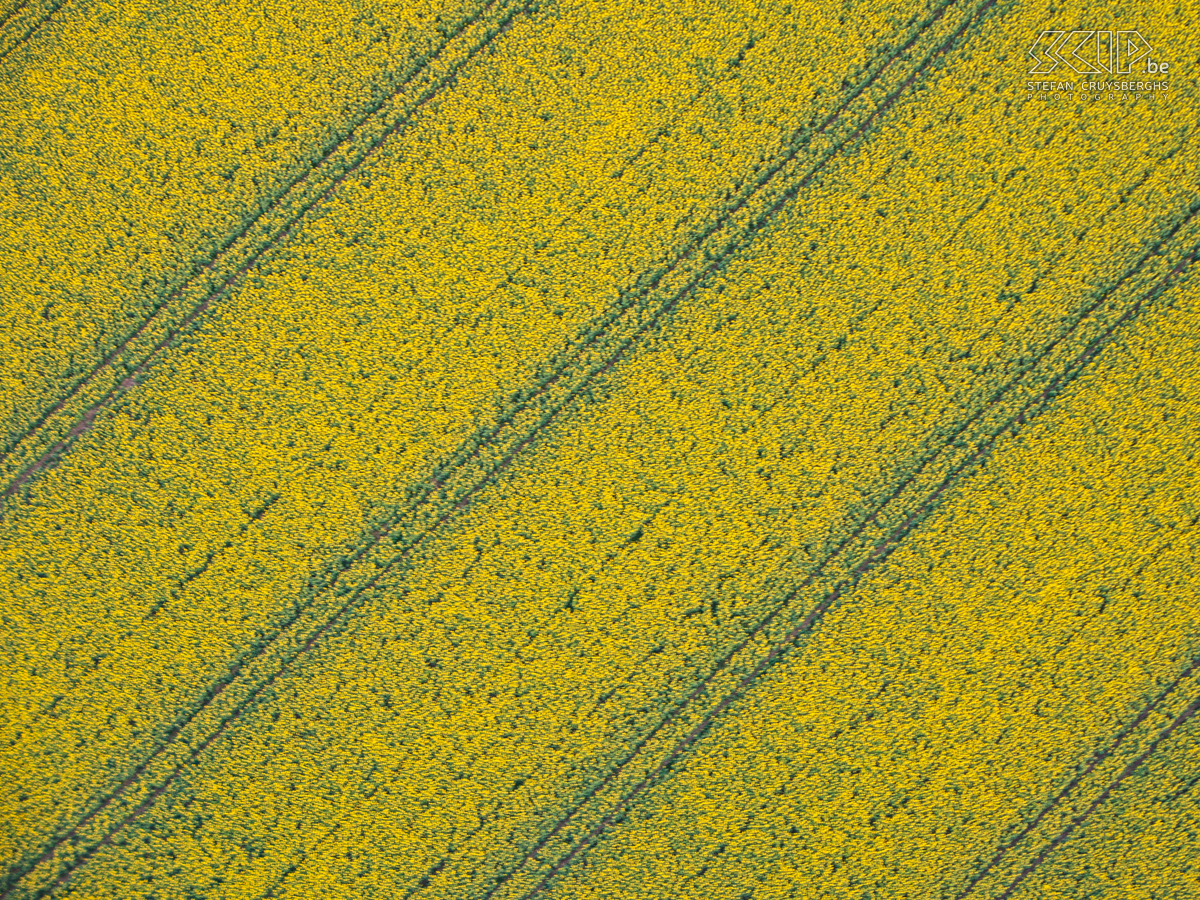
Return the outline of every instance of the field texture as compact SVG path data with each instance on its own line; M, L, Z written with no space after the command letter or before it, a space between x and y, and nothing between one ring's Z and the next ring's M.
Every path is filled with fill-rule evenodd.
M1200 897L1200 46L1198 0L1065 6L1046 0L405 0L179 0L6 0L0 29L0 898L396 898L400 900L892 900ZM1130 73L1076 75L1086 39L1113 52ZM1030 75L1045 31L1068 35L1052 74ZM1154 82L1154 89L1085 86L1091 79Z

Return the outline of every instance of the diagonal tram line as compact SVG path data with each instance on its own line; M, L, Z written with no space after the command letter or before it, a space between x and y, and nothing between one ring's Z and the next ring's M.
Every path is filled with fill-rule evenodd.
M861 129L860 128L860 130L861 130ZM856 133L857 133L857 132L856 131Z
M856 133L858 133L857 131ZM859 129L859 131L860 131L860 130ZM610 363L610 365L611 365L611 364Z
M404 116L391 124L369 144L357 160L339 174L314 198L309 199L276 234L271 243L258 247L252 258L227 278L219 289L213 292L187 316L181 328L197 317L214 297L224 290L273 244L286 235L299 219L318 202L326 197L359 165L390 136L410 120L416 112L446 85L452 83L460 68L489 45L492 41L509 27L517 14L528 9L530 0L526 0L507 10L493 26L470 50L467 56L454 64L448 72L426 89L413 106ZM378 102L374 108L374 113L381 109L402 90L403 86L415 78L453 39L461 34L482 16L483 12L501 0L489 0L473 17L461 23L446 39L434 54L427 57L409 72L401 86ZM28 861L16 863L0 882L0 898L7 897L18 881L51 855L68 835L64 835L51 841L32 863ZM5 497L11 493L54 453L60 449L66 441L61 441L37 463L23 471L5 491ZM309 172L315 170L318 165L332 156L339 146L346 143L354 135L352 130L343 135L335 145L328 149L322 160L310 166ZM209 261L213 262L250 228L248 224L240 233L230 237L225 244ZM70 437L84 430L98 409L98 404L72 430ZM88 813L75 827L70 834L92 817L111 801L111 797ZM218 684L210 693L202 708L223 690L225 684ZM154 353L163 348L179 329L156 345ZM105 396L104 403L125 387L114 387ZM289 189L301 183L307 172L291 181ZM262 217L274 207L270 205L261 209L255 220ZM180 728L174 728L168 735L168 743L178 735ZM107 357L102 366L112 361L119 351L120 347ZM67 402L64 398L57 407L44 415L43 420ZM275 198L275 204L286 197L286 191ZM139 332L148 325L148 320L139 327ZM100 370L98 366L88 378L92 377ZM127 785L123 784L117 793L122 793ZM132 335L125 340L126 345L136 335ZM142 366L149 363L149 356ZM162 311L162 305L155 312Z
M628 758L611 771L608 776L586 793L566 820L562 820L530 850L525 854L517 868L534 855L567 824L569 819L589 800L619 774L619 770L628 760ZM928 457L915 472L911 474L875 512L862 522L854 534L848 538L810 574L809 582L814 579L824 565L841 552L850 543L871 523L881 510L885 506L901 492L905 486L914 479L930 460ZM950 38L928 56L922 66L927 65L934 58L947 50L958 40L975 18L986 12L993 4L987 1L978 8L971 18L968 18ZM861 133L875 116L890 107L901 91L913 82L920 70L917 70L895 91L887 97L880 107L858 126L850 139ZM758 632L764 627L782 610L781 606L765 620L730 652L730 657L749 644ZM965 429L995 403L996 397L986 405L950 436L947 445L955 441ZM636 755L657 733L665 723L664 720L639 742L630 756ZM706 687L712 676L709 677L681 704L686 706ZM445 867L446 860L442 859L421 880L423 884L427 882L430 876L435 874ZM510 872L499 880L485 896L485 900L493 895L514 872ZM794 189L790 189L777 202L776 210L788 199L794 196ZM1138 268L1161 246L1161 242L1138 262ZM1045 349L1044 353L1049 353L1063 338L1063 334ZM1114 290L1134 273L1130 272L1109 290ZM1173 236L1184 222L1179 222L1171 231L1167 237ZM723 666L719 664L713 675ZM415 892L411 891L405 896L410 896ZM938 456L936 451L931 457ZM789 601L785 600L784 605Z
M954 896L954 900L962 900L975 892L977 887L1009 853L1035 831L1048 814L1056 810L1091 774L1096 768L1108 760L1131 735L1177 691L1182 683L1200 670L1200 656L1197 656L1131 720L1114 734L1103 747L1093 753L1092 758L1015 834L1001 844L987 861ZM1100 806L1115 787L1149 758L1160 743L1195 713L1200 697L1159 733L1146 749L1118 774L1084 812L1071 820L1016 877L1001 896L1006 898L1059 845Z
M1077 773L1038 813L1035 818L1010 839L1005 841L986 865L985 870L972 879L952 900L961 900L973 891L975 886L1002 857L1040 824L1041 820L1099 765L1103 763L1135 729L1143 723L1182 682L1200 668L1200 657L1196 657L1183 672L1174 679L1140 711L1138 715L1119 730L1105 746L1095 752L1085 768ZM859 724L864 717L860 715L853 718L844 725L839 726L827 741L832 742L843 733ZM784 793L801 776L799 772L793 772L785 784L777 793ZM867 702L875 701L894 682L889 680ZM706 863L714 859L722 851L723 846L706 857ZM689 882L704 874L708 867L704 866L701 871L687 878ZM757 806L760 812L771 805L771 801L764 801ZM1156 550L1160 551L1169 547L1172 542L1167 541ZM1144 563L1131 578L1140 576ZM1200 520L1198 516L1193 519L1190 527ZM1123 584L1128 585L1131 579L1127 578ZM1060 648L1070 641L1069 636ZM747 825L754 815L749 815Z
M56 442L33 464L16 476L3 491L0 496L9 497L68 446L71 440L90 428L99 409L114 398L138 384L137 377L143 374L153 358L205 311L210 301L229 288L256 260L251 258L233 277L222 284L162 340L153 349L132 373L109 391L87 411L63 439ZM194 268L185 281L176 287L166 301L155 308L150 317L121 342L116 349L69 391L68 395L51 404L23 434L6 449L0 450L0 466L5 462L20 443L27 439L84 389L90 381L142 332L167 304L187 287L187 281L203 273L204 268L210 267L242 237L256 221L268 212L270 208L260 208L259 213L250 221L240 226L207 262ZM610 179L618 181L655 145L675 127L685 111L691 108L715 84L715 80L706 82L685 103L670 122L660 127L638 151L621 163ZM552 227L551 233L556 232L602 193L601 187L590 194L571 212ZM759 38L752 36L735 57L725 63L725 73L743 64L748 52L754 48ZM488 298L504 286L511 283L523 266L531 260L534 254L527 254L522 261L488 292ZM307 179L311 173L301 173L269 202L268 206L279 203L292 190ZM292 221L282 232L279 239L284 239L296 221ZM533 5L535 0L527 0L522 4L527 12ZM351 172L344 172L336 181L342 181ZM337 149L336 145L324 154L330 155ZM436 57L436 53L421 63L430 62ZM352 135L353 128L343 136L343 140ZM307 207L295 219L301 219ZM322 194L313 205L325 198ZM409 79L420 72L409 73ZM312 165L319 168L320 160ZM488 0L488 6L497 0ZM472 20L462 26L473 24Z
M586 850L645 789L651 786L700 739L718 717L749 689L754 681L822 617L846 589L852 589L867 572L886 560L939 502L944 493L987 458L1005 432L1024 424L1045 408L1063 388L1081 372L1120 327L1130 324L1142 310L1179 278L1200 255L1200 246L1195 247L1147 292L1095 337L1043 388L983 439L977 448L953 468L901 523L866 555L808 614L768 651L702 719L586 833L576 841L533 888L520 896L520 900L533 897ZM829 562L843 553L905 488L942 452L956 444L970 426L1020 384L1041 362L1150 260L1200 211L1199 201L1115 283L1079 314L1070 326L1046 344L1041 351L919 464L827 557L739 642L723 654L710 672L682 701L678 701L645 736L542 837L482 897L488 900L583 811L588 802L616 779L664 727L675 722L698 699L721 672L810 585Z
M402 900L407 900L424 888L428 886L430 879L439 874L449 863L453 855L473 838L498 819L503 803L498 803L482 820L454 845L430 868L424 874L413 887L406 892ZM620 686L608 690L593 704L590 712L584 715L583 720L588 718L615 693L620 690ZM767 579L763 589L768 592L783 579L775 577ZM632 668L622 682L627 682L633 673L639 670L650 657L646 657ZM526 779L533 777L544 767L539 763ZM1144 177L1139 183L1130 189L1130 193L1144 181ZM1111 208L1116 208L1123 200L1115 204ZM1078 237L1082 236L1089 229L1085 229Z
M204 575L218 558L235 546L236 542L247 534L253 525L259 522L280 499L281 495L273 490L265 499L247 514L245 519L233 534L207 552L199 565L172 577L173 585L165 596L157 601L142 617L143 622L153 617L169 602L177 599L190 583ZM24 727L29 729L55 710L56 706L80 685L89 674L99 668L100 663L96 661L90 671L75 677L31 718ZM57 658L68 643L68 638L64 637L59 640L56 650L50 657ZM20 743L20 736L11 739L4 749L9 751ZM82 550L76 554L76 559L83 554Z
M1072 818L1039 853L1035 858L1022 869L996 900L1008 900L1020 885L1093 814L1106 802L1114 791L1152 756L1160 744L1166 740L1200 710L1200 693L1172 721L1158 733L1148 747L1125 767L1103 790L1082 813ZM1192 662L1189 672L1200 664L1200 656Z
M860 128L860 130L861 130L861 129ZM856 131L856 133L857 133L857 132ZM519 448L518 447L518 449L519 449ZM443 521L444 521L444 520L443 519Z
M861 134L875 117L890 107L898 95L913 82L923 68L934 58L949 47L961 34L972 20L968 20L949 40L930 55L915 72L906 79L882 104L857 126L850 136L839 144L838 149ZM403 897L409 898L428 885L431 879L443 870L450 860L450 856L444 856L419 879L417 885L407 891ZM781 209L785 202L795 196L797 190L805 185L815 172L815 167L799 183L790 189L769 208L763 219ZM490 816L486 817L460 841L460 846L481 832L494 819L499 807ZM921 25L922 31L938 19L949 4L944 4L930 19ZM841 115L840 108L823 123L822 128L826 127ZM913 36L898 52L903 53L913 45L919 33ZM993 4L985 3L974 15L980 15ZM713 261L718 268L722 257ZM690 283L686 290L692 289Z
M22 0L0 19L0 41L3 41L7 30L19 31L20 36L6 45L0 44L0 65L4 62L17 50L27 43L69 0L52 0L49 6L29 17L19 16L29 5L30 0ZM32 22L26 23L25 18L33 18Z
M401 522L397 516L373 529L367 541L354 553L337 561L331 573L309 580L314 594L271 636L244 653L224 676L207 689L198 706L173 724L159 744L116 788L97 800L76 824L47 842L41 852L12 868L5 881L5 897L21 879L52 857L64 843L82 844L80 830L122 798L181 733L313 605L318 595L335 586L340 576L388 536L401 548L385 562L377 561L375 573L357 588L339 587L339 595L351 597L319 626L276 670L252 689L183 760L179 762L134 810L108 829L104 837L81 852L63 868L54 883L36 894L43 897L156 801L190 761L195 759L301 655L332 627L338 624L393 565L399 562L502 473L512 460L594 380L606 373L657 323L733 255L846 144L859 136L876 116L885 110L932 59L932 55L852 131L826 152L791 186L718 251L706 255L706 261L680 289L653 307L645 299L681 264L696 256L705 241L727 224L814 139L838 123L851 105L957 1L946 0L919 26L906 43L878 60L878 64L814 130L802 130L776 162L767 168L734 203L723 210L658 271L639 278L638 290L624 291L616 307L585 333L578 344L557 356L556 365L532 387L518 393L493 427L482 429L428 479L416 487L410 510L423 505L436 491L452 505L432 515L432 522L401 545L404 533L390 534ZM524 433L516 435L484 474L453 497L443 488L440 475L478 457L531 406L550 391L572 368L579 369L594 344L604 350L573 386L568 383ZM629 335L604 342L609 327L629 311L645 313ZM992 5L995 0L987 0L967 21L971 21Z
M838 593L848 584L852 586L864 573L868 565L872 567L887 558L896 548L895 544L914 528L942 494L966 471L977 466L991 451L1005 431L1032 418L1070 378L1074 378L1107 341L1118 326L1129 323L1148 299L1161 293L1172 279L1182 273L1197 255L1194 249L1191 255L1178 266L1158 285L1098 338L1088 344L1084 351L1043 391L1036 401L1030 401L989 438L982 447L943 481L923 509L912 515L889 539L892 545L883 550L884 544L879 545L866 561L854 570L852 580L839 585L832 596L822 604L822 611L832 605ZM1165 238L1140 260L1136 266L1105 293L1101 300L1122 284L1150 257L1157 254L1167 239L1175 234L1184 222L1179 222ZM445 866L445 858L426 875L419 886L405 894L409 896L428 884L428 875L434 875ZM798 637L803 623L785 639L784 646ZM1044 357L1064 336L1060 336L1050 343L1038 359ZM1071 326L1071 331L1099 305L1099 301ZM698 738L707 728L707 723L702 723L695 734ZM1185 217L1185 223L1191 216L1194 210ZM524 896L532 896L538 889ZM554 873L543 881L544 885Z
M1037 397L1026 402L1021 409L987 437L980 447L946 476L928 498L861 562L770 651L700 722L679 741L659 764L620 799L618 803L560 859L534 888L521 895L520 900L527 900L539 893L558 874L591 845L644 790L656 782L706 733L718 716L726 710L752 686L753 682L802 636L810 630L846 589L852 589L865 574L890 557L903 541L936 506L942 495L989 456L1005 432L1030 420L1044 409L1066 383L1076 377L1106 344L1118 327L1129 324L1148 302L1159 295L1196 260L1200 250L1198 245L1148 293L1099 336L1088 343L1085 348ZM1077 817L1056 840L1059 844L1098 806L1117 784L1140 766L1156 746L1200 708L1200 696L1155 741L1151 747L1128 767L1083 816ZM774 617L797 595L803 585L795 590L767 619ZM724 667L733 656L731 652L719 662L713 673ZM1018 879L1023 880L1036 864L1030 864ZM1015 884L998 900L1005 900ZM579 810L577 806L560 824ZM749 643L748 639L740 643L737 650ZM494 889L485 895L485 900L495 893ZM1049 848L1035 862L1041 862ZM695 690L688 700L700 694Z
M207 571L215 558L231 548L281 497L273 491L267 501L249 514L233 536L207 554L204 562L199 567L175 577L176 587L169 599L177 599L180 590ZM654 146L676 127L683 114L682 110L670 122L659 127L637 151L619 165L610 178L618 181ZM573 210L554 225L554 229L560 228L580 213L602 193L602 188L598 188L577 204ZM758 40L752 36L726 64L726 73L740 65ZM690 109L716 82L711 81L706 83L689 98L685 108ZM531 255L513 269L506 279L490 291L489 296L505 284L511 282L523 264L531 259ZM143 621L153 617L169 601L165 598L156 603L143 617ZM35 722L50 711L62 695L36 715ZM80 675L64 689L68 693L80 684L84 676ZM300 478L318 463L314 462L294 477ZM512 264L516 256L507 261Z
M350 126L312 158L246 220L226 236L223 241L195 264L168 295L154 304L150 313L62 396L45 408L27 428L0 453L0 465L7 463L22 444L37 437L44 427L109 369L196 284L208 275L218 279L176 324L167 327L165 335L138 359L134 367L84 410L69 430L9 480L1 496L11 497L92 424L98 412L120 394L130 390L158 354L206 312L208 308L238 282L262 257L281 243L314 207L327 200L334 190L359 168L383 143L409 125L416 115L443 89L454 82L458 72L511 26L518 15L528 11L533 0L521 0L509 6L506 0L487 0L473 13L444 34L437 46L410 66L392 87L355 117ZM386 123L389 111L404 91L425 76L454 43L495 8L502 10L481 38L467 48L465 55L421 91L409 106L372 138L369 133L372 126ZM327 177L328 183L306 199L303 193ZM250 233L262 223L266 231L255 239ZM241 253L246 257L240 262L224 258ZM271 215L284 210L284 218L271 222ZM298 205L289 213L285 212L290 202ZM222 278L221 265L231 267ZM344 155L340 169L336 158Z
M971 878L960 892L955 895L955 900L962 900L973 892L977 886L1010 851L1036 829L1047 815L1062 803L1097 767L1107 760L1136 729L1178 688L1179 684L1192 674L1200 663L1199 659L1194 661L1143 708L1136 717L1119 730L1102 749L1093 754L1092 759L1079 771L1044 805L1032 819L1011 838L1003 842L983 867Z
M22 10L28 6L30 0L20 0L0 18L0 34L2 34L4 29L12 18L19 14Z

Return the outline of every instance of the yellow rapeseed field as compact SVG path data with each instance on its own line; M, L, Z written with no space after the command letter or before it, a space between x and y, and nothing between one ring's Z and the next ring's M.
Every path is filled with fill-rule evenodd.
M248 3L12 0L0 12L0 379L0 624L0 897L237 898L891 898L1196 897L1198 816L1200 389L1200 157L1195 3L1063 9L1047 0L850 0L837 6L774 0ZM1031 89L1038 39L1066 33L1059 72L1123 24L1126 50L1168 90Z
M1184 836L1195 817L1194 799L1175 807L1162 801L1176 792L1182 800L1195 776L1195 723L1171 724L1200 698L1200 647L1194 631L1200 470L1192 464L1200 421L1200 393L1179 378L1200 346L1200 292L1194 287L1069 388L1062 404L1026 426L990 459L970 485L895 553L887 570L869 573L808 640L754 685L698 745L685 771L660 783L550 896L736 897L748 886L759 896L1009 896L1027 897L1078 896L1126 882L1118 896L1188 897L1196 843ZM1113 802L1069 844L1075 850L1023 879L1024 869L1113 785L1127 805L1139 794L1153 805L1132 815ZM1112 866L1132 851L1102 846L1106 842L1143 843L1130 868ZM1168 867L1150 874L1145 853ZM1133 816L1158 833L1144 835ZM1163 752L1142 758L1160 740Z

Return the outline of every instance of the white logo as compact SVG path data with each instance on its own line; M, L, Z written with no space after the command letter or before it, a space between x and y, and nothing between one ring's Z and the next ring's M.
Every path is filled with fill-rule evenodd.
M1169 64L1149 58L1154 50L1138 31L1061 31L1049 30L1041 33L1029 49L1029 55L1036 63L1029 74L1049 74L1061 65L1078 74L1087 75L1121 75L1134 74L1134 67L1138 66L1138 72L1153 75L1168 73Z

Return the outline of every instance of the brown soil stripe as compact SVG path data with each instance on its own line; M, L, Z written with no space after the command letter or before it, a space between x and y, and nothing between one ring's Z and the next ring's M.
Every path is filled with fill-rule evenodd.
M1158 734L1147 749L1128 764L1083 813L1075 816L1017 876L995 900L1007 900L1022 883L1059 847L1109 798L1114 790L1127 778L1135 773L1151 756L1162 742L1168 738L1200 709L1200 696L1197 696L1175 719ZM1192 662L1192 669L1200 662L1200 658Z
M453 506L402 548L386 565L378 567L374 575L350 594L350 599L266 680L254 688L183 761L179 762L141 804L109 829L103 838L68 864L53 883L34 895L44 897L129 823L146 811L186 766L196 758L301 655L357 605L363 594L377 583L393 564L406 556L501 473L522 449L596 378L609 370L644 334L738 250L782 205L851 139L863 133L865 122L818 161L801 180L757 217L742 240L731 241L672 296L653 311L629 338L624 338L608 356L592 368L479 480L455 498ZM786 155L757 179L756 183L637 291L625 294L615 309L585 335L582 343L559 355L557 370L528 390L517 394L518 403L493 426L471 440L448 463L453 469L478 454L523 409L559 380L586 348L599 341L609 325L657 287L670 272L689 257L735 213L743 208L815 135L808 131L790 147ZM5 898L15 884L67 842L77 843L79 830L125 793L190 722L239 677L243 667L267 649L264 645L236 662L228 674L207 691L199 707L171 728L162 744L108 795L99 801L75 826L55 839L36 858L9 871ZM345 557L320 591L333 587L339 576L395 527L395 520L376 526L365 545L349 557ZM841 106L824 120L817 134L836 123L846 108L919 36L920 30L905 46L894 52L881 68L851 92ZM419 486L413 507L424 502L442 483L436 475ZM947 0L921 30L936 21L955 0Z
M16 50L25 45L69 0L55 0L52 4L21 32L20 36L0 50L0 64L4 63ZM24 0L8 13L0 24L0 31L14 17L18 15L28 4L28 0Z
M1046 388L986 439L978 449L946 475L934 491L893 533L873 548L869 555L788 633L686 736L679 740L663 760L634 786L618 803L559 860L535 887L521 896L520 900L532 898L599 837L642 791L656 781L707 731L716 718L743 694L770 665L802 635L808 632L848 587L852 588L867 571L887 559L911 531L933 510L943 494L988 457L1005 431L1024 424L1055 398L1058 392L1084 368L1108 341L1117 328L1132 321L1145 305L1163 292L1195 260L1200 248L1196 248L1102 333L1088 342L1084 349ZM497 890L573 820L590 798L612 782L663 727L678 718L737 654L805 588L817 577L815 569L785 600L717 663L712 672L662 719L607 776L588 792L483 898L489 900ZM1197 213L1195 207L1087 310L1089 315L1115 290L1126 281ZM1027 366L985 405L989 409L1060 342L1069 335L1065 332L1050 342L1031 366ZM820 564L821 569L834 556L840 554L899 492L899 488ZM950 446L966 429L962 425L935 454ZM1081 315L1067 331L1072 333L1084 319ZM983 416L984 407L967 421ZM924 468L933 458L928 456L919 468ZM903 482L911 482L916 472Z
M962 900L973 892L978 885L1011 850L1037 828L1046 816L1053 810L1091 774L1096 768L1107 760L1133 731L1143 724L1146 720L1178 686L1200 668L1200 657L1198 657L1155 697L1101 749L1095 753L1090 761L1018 832L998 848L982 869L973 876L959 893L955 895L954 900Z
M528 9L530 0L524 0L507 9L484 38L445 74L422 92L408 110L363 149L361 153L322 190L268 232L266 239L249 249L249 257L206 294L200 302L149 351L132 371L89 407L67 434L22 470L4 488L3 497L10 497L67 447L77 437L91 427L98 412L118 395L136 387L138 377L144 374L156 356L191 325L269 251L285 239L311 209L328 198L337 187L354 172L389 138L408 125L423 107L454 80L460 69L509 28L516 16ZM114 347L88 374L76 381L69 391L46 409L0 456L0 465L9 459L18 446L36 433L104 372L199 278L210 273L250 230L308 185L337 152L350 146L358 131L379 114L434 63L459 36L482 19L491 8L504 0L488 0L472 15L458 24L435 48L408 70L396 86L359 115L353 124L302 169L204 259L192 267L191 271L166 297L155 305L150 315Z

